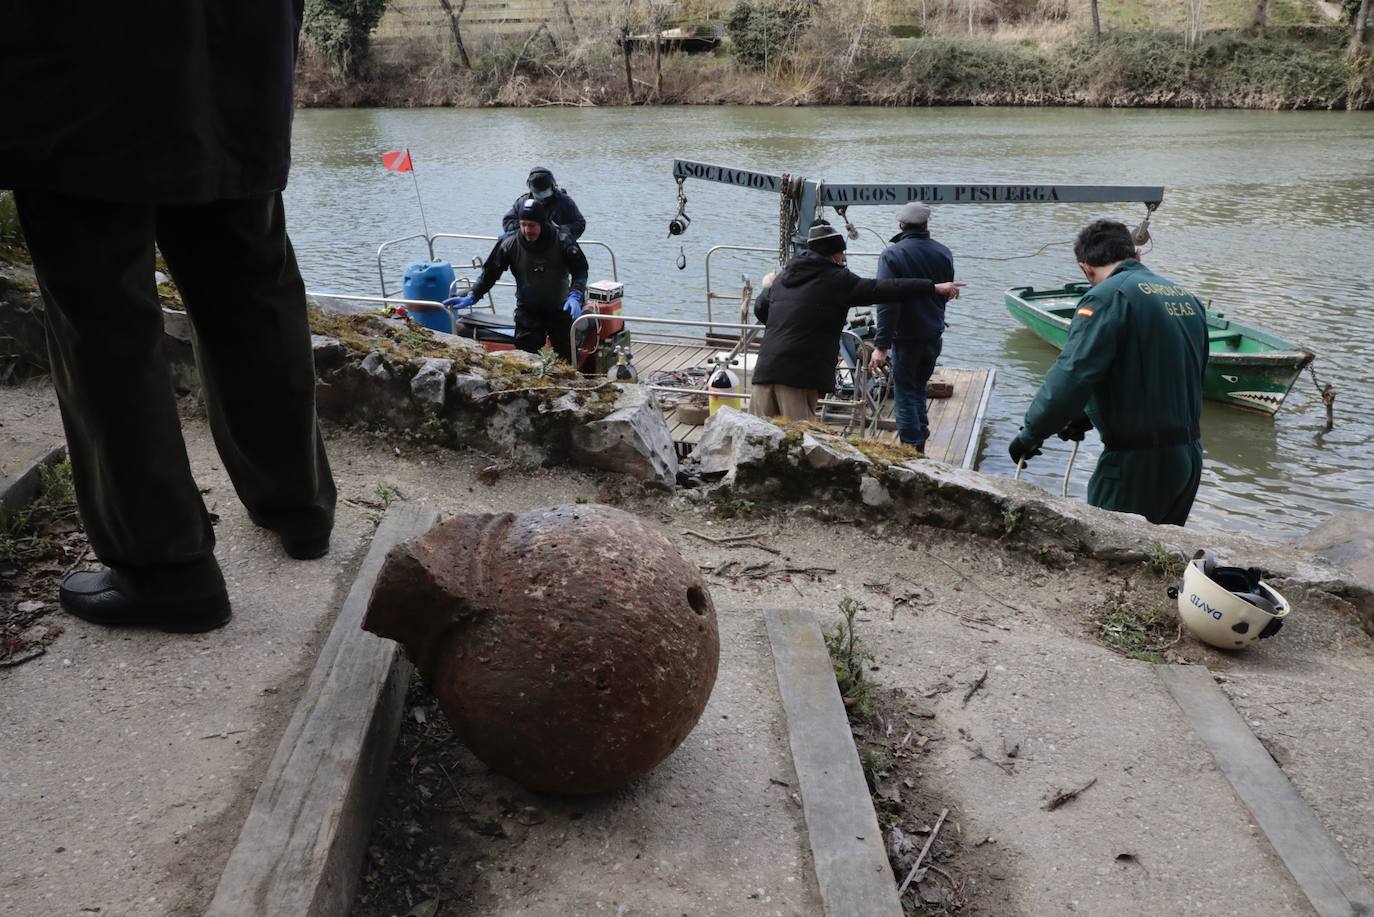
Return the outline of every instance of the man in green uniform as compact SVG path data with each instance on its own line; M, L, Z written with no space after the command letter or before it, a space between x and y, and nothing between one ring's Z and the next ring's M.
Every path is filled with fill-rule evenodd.
M1208 354L1208 338L1204 307L1195 296L1140 264L1127 226L1116 221L1098 220L1081 231L1075 245L1075 258L1093 286L1081 299L1064 348L1028 409L1021 432L1009 445L1009 456L1018 464L1037 455L1043 439L1057 432L1064 439L1080 439L1094 425L1100 431L1105 448L1088 487L1088 503L1113 511L1139 513L1154 523L1184 525L1199 487L1203 454L1199 429L1203 378Z

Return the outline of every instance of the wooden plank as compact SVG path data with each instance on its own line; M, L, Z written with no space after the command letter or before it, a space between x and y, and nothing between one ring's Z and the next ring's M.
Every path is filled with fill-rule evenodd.
M0 477L0 519L11 518L27 509L40 494L43 470L58 464L66 458L66 445L49 446L29 446L14 450L20 454L6 455L5 466L15 471Z
M996 373L995 369L987 369L982 371L981 392L975 414L970 426L970 437L965 453L960 466L971 470L975 466L982 438L982 432L995 383Z
M1202 666L1156 665L1156 672L1211 752L1218 765L1320 917L1350 917L1374 914L1374 890L1364 883L1339 846L1217 686L1208 670Z
M951 445L955 439L959 421L958 405L949 403L954 399L942 399L936 417L931 422L925 450L928 456L944 462L950 461ZM937 367L936 375L955 382L955 392L959 389L958 380L953 379L953 375L946 367ZM928 418L930 410L928 400Z
M672 352L664 345L650 345L647 353L640 352L635 354L633 361L637 371L643 376L668 366L673 357Z
M400 502L389 507L349 592L255 798L207 913L211 917L329 917L347 913L354 896L362 857L380 799L401 716L410 669L397 644L363 631L360 626L369 597L386 554L394 545L427 531L438 519L436 511Z
M946 447L945 461L960 467L970 467L967 463L968 446L971 440L978 436L981 421L979 411L987 371L961 368L953 371L951 380L954 385L954 396L949 407L950 418L947 422L951 431Z
M791 748L824 911L826 917L903 917L896 886L827 650L815 618L806 611L770 609L764 613L786 716Z

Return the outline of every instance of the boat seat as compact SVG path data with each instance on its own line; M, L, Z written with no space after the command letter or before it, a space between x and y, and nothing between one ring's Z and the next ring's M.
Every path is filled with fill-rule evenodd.
M1237 349L1240 347L1243 335L1238 332L1218 332L1214 331L1209 333L1208 339L1211 346L1221 346L1233 349Z

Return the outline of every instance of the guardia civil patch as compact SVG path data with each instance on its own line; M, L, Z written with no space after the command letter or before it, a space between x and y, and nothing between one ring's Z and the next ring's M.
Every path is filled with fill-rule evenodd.
M1077 308L1076 316L1090 317L1094 314L1094 310L1085 306Z

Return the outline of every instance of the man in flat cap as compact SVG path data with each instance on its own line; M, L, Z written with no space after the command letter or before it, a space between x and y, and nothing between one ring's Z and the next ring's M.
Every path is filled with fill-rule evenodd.
M924 278L863 279L846 268L845 237L822 219L810 226L807 249L791 259L755 301L755 315L767 327L751 383L751 413L765 417L783 416L789 419L812 419L819 396L833 392L840 337L850 309L886 300L900 300L922 296L938 296L941 301L958 296L961 283L936 283Z
M931 238L928 228L930 208L921 202L910 202L897 211L899 232L880 256L876 278L919 278L931 281L935 289L905 298L880 302L877 312L877 329L869 368L876 373L891 359L895 419L900 442L923 452L929 432L925 392L942 348L946 301L951 297L940 292L955 276L951 250Z

